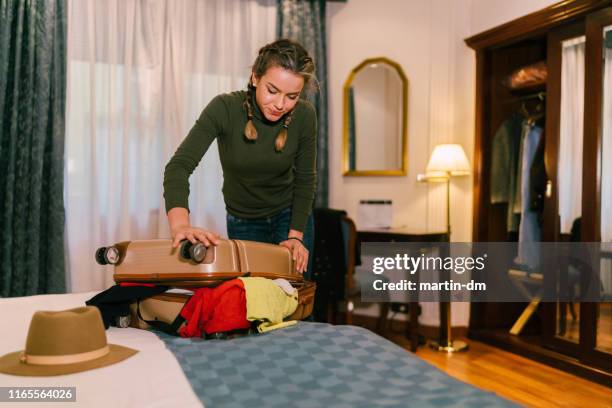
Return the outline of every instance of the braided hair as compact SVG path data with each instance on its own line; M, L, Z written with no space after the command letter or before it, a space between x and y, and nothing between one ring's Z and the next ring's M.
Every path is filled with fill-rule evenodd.
M286 39L280 39L261 48L255 61L252 68L252 72L256 78L261 78L270 67L277 66L295 73L303 77L305 87L313 82L315 67L314 62L302 45L294 41ZM244 132L245 138L250 141L255 141L257 138L257 131L253 122L253 108L252 103L253 93L255 89L254 85L249 81L244 105L247 115L247 121ZM295 109L294 107L285 118L275 141L275 151L280 152L283 150L287 140L288 134L288 128L292 121Z

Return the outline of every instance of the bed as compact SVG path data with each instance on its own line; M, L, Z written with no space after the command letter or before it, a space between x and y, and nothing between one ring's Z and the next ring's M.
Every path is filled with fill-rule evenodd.
M0 374L0 386L76 386L77 403L65 403L70 407L202 407L338 407L509 407L513 404L494 395L456 380L405 350L365 329L352 326L334 326L321 323L301 322L295 326L273 332L228 340L185 339L144 330L111 328L107 331L108 341L141 350L135 356L115 365L75 374L53 377L19 377ZM0 311L4 332L0 338L0 355L23 348L31 315L38 310L60 310L83 305L85 300L93 297L93 293L46 295L18 298L0 299Z

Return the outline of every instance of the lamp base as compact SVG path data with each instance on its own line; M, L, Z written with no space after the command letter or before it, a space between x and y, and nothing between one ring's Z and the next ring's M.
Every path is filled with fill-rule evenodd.
M429 347L437 351L451 353L465 351L470 347L466 342L458 340L454 340L444 345L443 345L437 341L432 341L429 343Z

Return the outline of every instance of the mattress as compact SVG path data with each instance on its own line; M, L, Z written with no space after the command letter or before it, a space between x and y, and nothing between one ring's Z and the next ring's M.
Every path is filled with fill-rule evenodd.
M508 407L514 404L455 379L387 340L363 328L301 321L296 326L261 334L224 340L186 339L134 328L110 328L106 333L109 342L140 350L135 356L113 365L79 373L52 377L23 377L0 374L0 385L20 387L76 387L77 401L52 406L83 407L237 407L335 407ZM0 337L0 355L23 349L31 316L38 310L62 310L80 306L96 292L78 294L50 295L0 299L0 319L3 323L3 333ZM49 406L45 402L26 406ZM23 403L8 404L23 408Z

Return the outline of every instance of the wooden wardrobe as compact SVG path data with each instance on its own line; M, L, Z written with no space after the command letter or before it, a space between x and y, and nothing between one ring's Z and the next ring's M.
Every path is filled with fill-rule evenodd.
M612 25L612 1L567 0L464 40L476 52L476 127L474 165L473 242L496 242L509 240L506 228L506 204L490 204L491 156L493 137L500 124L513 112L518 111L522 92L509 90L503 83L505 78L519 68L544 60L548 69L547 82L527 89L522 94L545 93L546 97L544 130L545 144L545 162L548 184L544 206L542 226L542 240L547 242L568 240L568 236L560 232L559 217L558 186L564 181L558 179L559 141L561 117L561 93L562 41L585 35L585 71L582 192L582 224L580 240L584 242L601 242L601 220L600 197L602 183L612 183L612 174L601 175L602 141L602 102L604 96L602 66L604 43L604 30ZM472 303L469 333L470 337L608 385L612 385L612 349L601 346L604 336L612 336L612 315L603 310L612 304L584 303L570 305L576 316L567 324L575 326L575 338L569 339L559 335L559 322L568 316L560 303L541 303L519 336L509 333L510 329L525 309L526 303Z

